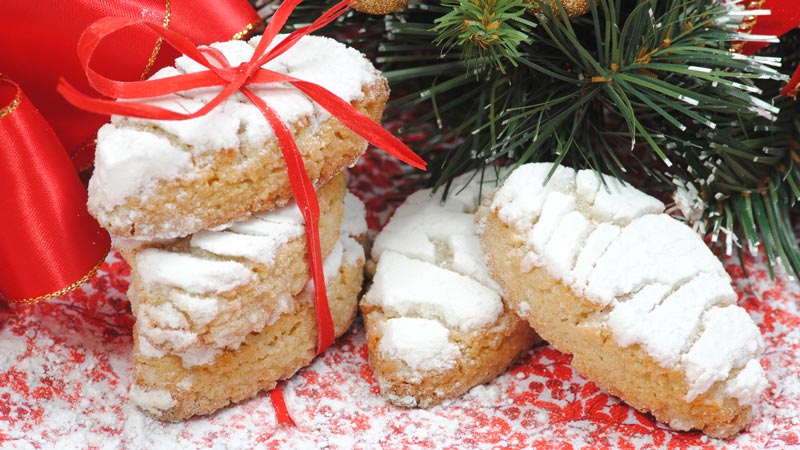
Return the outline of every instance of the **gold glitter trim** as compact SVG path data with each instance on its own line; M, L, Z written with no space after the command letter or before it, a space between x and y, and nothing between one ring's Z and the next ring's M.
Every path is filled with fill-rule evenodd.
M88 148L92 146L96 146L97 142L96 131L93 136L85 141L80 145L76 148L75 152L71 155L71 160L75 163L76 158L82 155ZM86 162L86 163L83 167L79 166L75 166L78 172L80 173L92 167L94 162L90 160Z
M41 301L62 296L77 288L86 282L92 277L93 277L105 260L108 253L107 251L106 253L94 267L83 277L70 285L55 292L32 298L20 299L16 300L12 299L7 300L11 303L20 304L32 304Z
M141 81L145 79L154 65L163 43L163 38L159 37L157 40L153 50L145 68L140 77ZM166 0L165 5L165 12L164 19L162 25L164 28L168 28L170 22L171 16L171 0Z
M739 27L739 32L746 33L751 33L757 22L757 16L753 15L743 17ZM744 9L749 10L761 9L766 1L764 0L751 0ZM732 44L730 50L732 52L741 53L747 43L744 41L739 41Z
M21 102L22 98L22 92L20 87L15 83L6 77L0 74L0 83L16 88L16 94L13 100L5 107L0 110L0 119L4 118L14 112L19 106Z
M243 29L232 36L231 40L241 40L247 38L251 33L257 26L261 25L261 20L257 20L249 24Z

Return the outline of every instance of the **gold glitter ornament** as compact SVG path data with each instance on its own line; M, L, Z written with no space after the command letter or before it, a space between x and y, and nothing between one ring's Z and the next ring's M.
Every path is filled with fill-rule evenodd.
M354 9L360 12L376 15L382 15L394 12L404 7L408 4L409 0L357 0L353 5L353 9Z
M590 10L590 0L561 0L561 4L570 18L573 18L588 13ZM530 9L532 13L538 13L542 11L535 0L525 0L529 3L535 5ZM550 0L550 5L554 13L557 15L559 14L557 0Z

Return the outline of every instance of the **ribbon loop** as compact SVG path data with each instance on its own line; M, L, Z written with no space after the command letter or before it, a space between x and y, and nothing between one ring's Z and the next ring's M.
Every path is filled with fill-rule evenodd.
M8 104L0 104L0 142L5 143L0 155L0 208L2 212L2 235L0 239L0 295L13 302L31 303L63 295L79 286L91 277L104 260L110 246L109 236L86 211L86 192L63 146L52 129L16 83L0 75L0 102L5 100Z

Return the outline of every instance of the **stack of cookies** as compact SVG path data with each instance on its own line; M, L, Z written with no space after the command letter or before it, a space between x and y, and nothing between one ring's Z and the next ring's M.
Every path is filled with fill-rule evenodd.
M147 412L162 420L178 420L210 412L268 390L310 362L316 354L317 330L303 216L293 200L286 167L275 134L258 109L237 93L206 115L194 119L175 121L115 117L99 131L95 171L89 185L89 211L115 236L115 244L132 267L132 280L129 295L137 321L134 330L134 372L131 399ZM364 152L368 143L294 88L274 84L249 87L277 113L292 133L317 192L321 209L320 234L325 281L336 337L346 332L355 316L357 300L362 284L364 253L360 241L366 232L363 204L346 192L343 170ZM308 36L264 67L321 85L378 122L389 94L386 81L361 54L331 39ZM152 104L180 112L197 111L219 91L212 89L197 89L148 100ZM235 41L213 44L233 67L251 59L258 37L249 42ZM164 77L206 69L186 56L177 59L175 66L160 70L154 77Z

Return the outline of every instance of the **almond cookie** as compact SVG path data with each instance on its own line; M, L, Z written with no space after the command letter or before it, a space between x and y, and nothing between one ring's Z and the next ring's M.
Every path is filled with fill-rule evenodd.
M225 406L251 397L260 391L272 389L279 380L287 378L310 362L315 355L317 329L313 301L313 287L306 272L297 291L286 287L296 285L295 280L287 278L286 272L296 272L294 267L283 266L297 263L292 258L276 256L277 266L271 267L270 273L261 273L270 266L259 266L232 250L216 256L183 254L189 259L169 263L177 265L161 268L163 278L180 284L189 278L206 278L205 284L215 286L202 292L173 290L168 297L161 299L146 297L148 290L135 286L129 294L138 318L134 330L134 381L131 391L131 399L145 411L159 419L174 421L200 414L207 414ZM357 297L362 288L364 256L362 247L353 237L343 232L323 262L329 303L337 337L347 331L356 313ZM228 293L242 288L234 285L240 279L248 285L268 284L269 290L252 289L229 298ZM240 232L258 230L251 222L262 218L254 218L229 228ZM213 262L216 268L195 270L201 261ZM238 265L242 271L242 277L227 265ZM262 292L260 298L250 291ZM303 255L302 244L297 255ZM265 312L251 305L261 306ZM236 248L237 242L227 247Z
M698 429L713 437L725 438L734 435L751 421L758 400L767 383L759 359L763 346L759 331L745 310L736 305L737 296L721 263L689 227L663 214L663 203L610 177L543 163L520 166L494 195L485 199L478 213L479 232L488 265L509 303L541 336L559 350L573 355L572 363L576 370L634 407L654 414L657 419L678 430Z
M147 355L173 354L181 358L186 366L202 365L212 360L225 349L239 345L248 334L262 329L292 308L295 302L294 297L302 291L309 278L304 222L297 205L293 202L282 208L212 230L204 230L185 238L157 243L131 240L116 240L115 244L131 266L132 281L129 290L133 311L137 318L135 329L140 350ZM338 238L345 193L344 175L340 174L317 191L321 207L320 235L323 256L329 254Z
M116 236L146 239L172 239L245 218L255 211L266 211L286 204L292 196L285 163L274 132L258 109L237 92L205 116L186 120L154 120L116 116L99 130L94 172L89 184L89 210L102 226ZM265 65L269 69L321 85L376 121L380 120L389 92L386 81L363 55L331 39L307 35L288 51ZM366 149L368 143L295 88L273 83L249 87L274 110L291 131L300 151L309 177L319 186L356 160ZM197 111L219 91L215 88L203 88L155 98L149 103L180 112ZM250 59L258 42L258 36L249 42L235 41L213 44L234 67ZM160 78L203 70L203 66L183 55L176 60L175 66L160 70L153 77Z
M430 407L448 398L459 396L475 386L495 378L538 339L528 324L503 305L498 286L489 276L474 228L474 212L479 204L481 191L492 191L495 182L480 184L480 175L468 174L456 179L445 204L440 191L435 195L428 189L414 193L399 207L390 221L376 238L371 254L373 263L377 261L373 282L361 305L367 336L370 364L385 398L396 405L410 407Z

